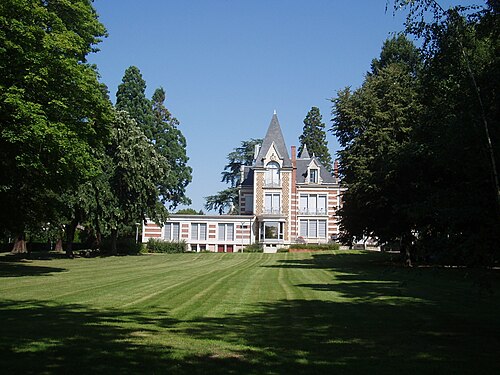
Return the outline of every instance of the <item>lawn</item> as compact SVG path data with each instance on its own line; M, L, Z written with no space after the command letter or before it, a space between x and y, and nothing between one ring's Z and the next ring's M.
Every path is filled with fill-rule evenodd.
M287 374L381 373L388 374L455 373L488 374L500 373L500 286L498 274L492 274L494 294L476 286L476 274L464 269L440 268L423 268L405 269L392 264L387 254L339 251L333 252L274 254L175 254L98 258L15 260L6 255L0 256L0 370L6 374L76 373L95 374L133 373L206 374L218 373Z

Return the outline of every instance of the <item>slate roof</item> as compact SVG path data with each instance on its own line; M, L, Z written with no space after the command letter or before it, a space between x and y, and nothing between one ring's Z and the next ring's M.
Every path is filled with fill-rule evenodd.
M307 149L307 145L305 143L302 151L299 157L299 159L310 159L310 156Z
M322 180L322 183L336 183L337 181L333 175L320 163L318 159L315 158L311 159L307 159L301 158L296 160L296 183L305 183L307 180L307 171L308 167L312 160L315 160L319 166L319 170L320 176Z
M253 188L254 176L254 171L252 167L250 166L244 166L244 169L243 180L241 184L243 186L252 186Z
M283 167L291 167L292 165L285 143L284 139L278 119L275 113L272 118L258 155L256 159L255 166L260 167L264 167L262 159L265 157L271 146L273 141L279 155L278 156L283 159Z

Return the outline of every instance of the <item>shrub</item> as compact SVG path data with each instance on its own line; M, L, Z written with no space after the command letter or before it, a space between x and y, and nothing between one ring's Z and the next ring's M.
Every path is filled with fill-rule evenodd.
M243 252L252 253L258 253L263 252L263 248L261 244L257 243L256 243L245 246L243 249Z
M277 253L288 253L289 251L289 249L287 248L278 248L277 251Z
M146 246L148 252L153 253L180 253L185 252L186 246L185 241L172 242L155 239L150 238Z
M124 255L134 255L140 253L142 248L142 243L135 243L135 238L129 237L117 238L117 253ZM104 253L109 253L111 250L111 238L105 238L102 242L100 248ZM90 247L86 244L81 244L82 248L88 249ZM74 245L73 249L76 250L79 249Z
M295 249L314 250L339 250L339 244L335 243L330 243L332 244L294 244L290 245L290 249Z

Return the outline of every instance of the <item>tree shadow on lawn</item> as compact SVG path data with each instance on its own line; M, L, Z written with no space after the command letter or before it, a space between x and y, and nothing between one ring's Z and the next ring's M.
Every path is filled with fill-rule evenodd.
M66 272L67 270L63 268L54 267L38 266L33 265L28 262L21 261L19 260L15 261L11 259L6 260L3 257L0 261L0 277L11 277L34 276L47 276L53 273Z
M125 310L111 309L99 310L80 305L65 305L35 301L0 301L0 368L6 373L60 373L125 374L129 373L216 374L310 374L357 373L412 374L444 372L449 373L500 373L500 364L496 355L500 350L500 332L498 318L498 300L477 299L472 306L462 306L445 292L431 293L425 298L411 289L399 285L401 274L373 266L359 266L360 257L343 258L337 273L332 273L332 278L344 278L340 284L302 284L298 288L314 288L326 297L315 300L287 300L249 305L245 312L217 317L201 317L190 320L173 319L164 309ZM322 258L313 267L336 269L329 259ZM344 299L331 298L331 293L341 293ZM397 294L398 288L406 290L403 298ZM417 278L414 282L417 287L425 285ZM390 295L388 300L380 299Z

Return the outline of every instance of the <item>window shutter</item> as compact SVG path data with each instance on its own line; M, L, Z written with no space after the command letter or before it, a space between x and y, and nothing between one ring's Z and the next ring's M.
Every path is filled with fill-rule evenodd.
M299 231L300 236L304 237L308 237L307 228L308 230L307 220L300 220L300 233Z
M309 223L309 237L313 238L317 238L317 221L315 220L310 220Z
M265 197L265 208L266 212L268 210L270 211L272 208L272 195L270 194L266 194Z
M199 239L202 240L206 240L206 238L207 224L200 224L199 232Z
M326 196L318 196L318 212L321 213L325 213L327 212L326 207Z
M178 223L172 223L172 227L173 237L172 239L175 241L178 241L179 239L179 234L180 224Z
M307 202L307 195L301 195L300 198L299 211L302 212L307 212L308 205Z
M272 205L273 211L279 212L280 210L280 195L278 194L273 194L272 200L273 199Z
M171 225L172 225L171 223L167 223L165 226L165 240L169 241L170 239L171 241Z
M317 195L313 194L315 195L310 195L309 198L308 205L309 203L308 209L311 214L316 214L317 206Z
M218 239L221 240L225 240L225 225L223 224L218 224Z
M321 238L326 238L326 220L319 220L318 223L318 237Z
M233 241L234 239L234 224L227 224L227 229L226 227L227 233L227 240L229 241Z

